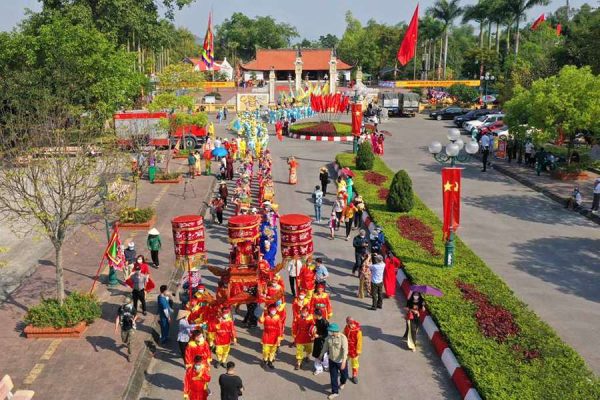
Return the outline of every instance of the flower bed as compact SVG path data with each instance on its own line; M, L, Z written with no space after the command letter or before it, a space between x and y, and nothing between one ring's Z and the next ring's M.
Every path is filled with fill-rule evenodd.
M131 207L127 207L120 211L119 226L120 228L129 229L144 229L152 227L155 224L156 220L155 210L151 207L145 208L140 209Z
M41 303L35 306L29 308L25 317L25 322L27 325L24 331L28 338L69 337L80 337L85 331L88 325L101 316L101 307L95 295L73 292L66 297L62 305L55 299L43 299Z
M402 235L397 228L396 222L400 216L405 215L419 220L432 229L435 249L443 249L441 220L415 195L414 207L409 213L398 213L387 211L384 199L380 199L378 193L382 188L368 183L364 177L365 171L356 170L351 154L340 154L335 158L340 166L351 168L355 173L354 183L357 191L364 199L370 216L378 225L383 227L390 249L403 261L405 271L413 283L430 285L441 289L445 293L442 298L428 297L428 305L431 315L448 341L459 362L470 377L481 396L486 399L600 399L600 383L579 355L561 340L554 331L513 294L510 288L476 255L458 238L456 242L456 259L454 268L443 268L443 255L433 256L419 244ZM518 330L518 335L510 336L503 342L484 336L476 316L478 306L465 298L456 281L471 285L485 296L490 306L500 307L511 315ZM376 156L373 171L388 177L389 183L394 173Z
M347 123L330 122L323 121L319 122L309 122L293 124L290 128L290 132L294 134L313 136L351 136L352 134L351 130L352 128L351 124Z
M157 174L157 175L154 181L155 184L168 183L180 183L182 180L182 174L178 172L165 173L164 172Z
M370 171L366 171L368 172L365 172L364 177L365 181L371 184L378 186L380 186L387 181L387 177L377 172Z
M403 215L397 219L396 225L401 235L406 238L416 243L423 249L433 256L439 256L440 254L435 247L434 240L434 236L431 227L425 224L417 218L412 217L405 215Z

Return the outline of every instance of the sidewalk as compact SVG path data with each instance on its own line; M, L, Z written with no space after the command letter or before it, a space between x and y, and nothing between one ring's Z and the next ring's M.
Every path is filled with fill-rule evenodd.
M551 178L549 172L542 172L538 177L534 168L526 167L514 161L511 163L505 160L492 158L491 160L493 168L506 175L558 202L564 206L571 194L575 185L579 186L583 199L583 205L579 213L600 224L600 214L594 214L590 212L592 203L594 182L600 175L590 171L586 171L587 178L574 181L570 180L563 181Z
M36 270L11 294L0 308L0 357L1 373L10 375L18 388L35 390L37 398L48 400L81 399L121 399L145 346L153 343L157 289L147 295L147 316L141 316L135 338L132 363L126 361L124 349L120 347L120 337L114 334L114 322L118 306L122 303L123 295L131 292L129 288L121 285L111 289L101 283L95 288L102 305L102 317L91 325L82 339L31 340L22 335L23 324L22 320L28 306L39 302L40 298L55 296L53 252L38 259ZM157 286L168 283L175 274L173 244L170 221L176 215L198 213L211 190L215 178L200 177L190 182L193 186L196 196L188 190L185 201L182 196L184 185L152 185L145 181L140 182L138 197L138 206L143 207L151 206L156 208L158 217L156 227L161 233L163 248L160 255L161 269L151 269L151 275ZM89 291L93 278L106 245L106 239L103 222L92 226L81 226L64 244L65 284L67 291ZM145 243L147 231L129 231L121 230L121 241L135 240L137 253L149 256ZM172 170L184 170L185 160L172 160ZM100 278L106 278L106 268Z

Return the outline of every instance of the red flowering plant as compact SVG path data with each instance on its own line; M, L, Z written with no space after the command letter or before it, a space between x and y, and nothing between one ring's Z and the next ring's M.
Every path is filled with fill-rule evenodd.
M435 248L433 231L429 226L423 223L420 219L405 215L398 218L396 224L401 235L405 238L415 242L423 249L433 256L438 256L439 252Z
M367 171L369 172L364 173L363 178L364 176L365 181L371 184L378 186L380 186L387 181L387 177L377 172L371 171Z
M386 200L389 194L389 189L384 188L380 188L378 191L378 198L382 200Z

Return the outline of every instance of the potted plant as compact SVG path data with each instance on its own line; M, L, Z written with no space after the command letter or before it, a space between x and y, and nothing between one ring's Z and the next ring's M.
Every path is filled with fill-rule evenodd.
M158 173L154 182L156 184L180 183L182 179L182 174L179 172L172 172L162 171Z
M97 297L93 294L84 294L77 292L73 292L64 299L62 306L57 299L43 299L41 303L28 309L25 319L26 326L24 332L27 338L76 338L81 337L86 330L88 326L101 316L101 307Z
M142 208L127 207L122 209L119 215L119 228L135 230L136 229L147 229L155 225L156 219L156 214L154 209L150 207Z

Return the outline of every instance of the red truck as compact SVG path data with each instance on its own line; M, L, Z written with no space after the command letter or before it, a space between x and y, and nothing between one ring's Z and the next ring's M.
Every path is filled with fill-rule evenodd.
M120 146L127 147L131 147L135 141L144 145L148 145L158 147L169 147L169 141L175 142L183 138L186 148L195 148L205 142L207 132L205 127L189 126L184 126L179 128L171 134L166 130L160 127L159 121L165 118L169 118L169 114L165 112L150 112L146 110L131 110L114 114L113 119L118 142Z

